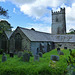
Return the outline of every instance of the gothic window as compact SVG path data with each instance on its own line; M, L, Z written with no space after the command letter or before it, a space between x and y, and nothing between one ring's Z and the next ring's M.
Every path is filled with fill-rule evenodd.
M17 50L21 50L22 44L22 38L20 34L18 32L15 36L15 49Z
M3 35L1 39L1 50L2 48L5 52L7 48L7 40L5 36Z

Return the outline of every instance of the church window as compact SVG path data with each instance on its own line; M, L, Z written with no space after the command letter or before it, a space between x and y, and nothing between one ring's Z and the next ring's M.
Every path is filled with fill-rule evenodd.
M22 38L20 34L18 32L15 36L15 49L17 50L21 50L22 44Z
M3 35L1 39L1 50L2 48L5 52L7 48L7 40L5 36Z

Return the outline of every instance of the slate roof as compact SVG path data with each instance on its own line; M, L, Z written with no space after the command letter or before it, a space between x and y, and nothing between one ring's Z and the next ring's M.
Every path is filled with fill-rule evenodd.
M48 33L38 31L24 28L20 27L19 27L24 34L32 41L47 41L60 42L75 42L75 34L63 34L55 35Z
M53 42L75 42L75 34L66 34L62 35L58 34L60 35L53 35L49 36L51 37Z
M34 30L24 28L20 27L19 27L26 36L32 41L51 41L50 35L52 34L49 33L41 32Z
M9 39L13 32L11 31L5 31L5 33L8 39Z

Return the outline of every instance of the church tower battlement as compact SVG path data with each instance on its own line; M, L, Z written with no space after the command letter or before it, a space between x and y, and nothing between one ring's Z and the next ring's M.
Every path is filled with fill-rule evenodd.
M60 11L53 12L53 9L52 12L52 30L51 28L52 32L51 30L52 34L66 34L66 25L65 12L65 8L60 8Z

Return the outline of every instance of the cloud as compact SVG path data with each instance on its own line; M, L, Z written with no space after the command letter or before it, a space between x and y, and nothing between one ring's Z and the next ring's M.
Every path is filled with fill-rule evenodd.
M27 4L20 6L21 9L20 10L25 14L29 16L37 19L41 17L45 14L49 12L49 10L44 7L39 7L41 6L37 7L33 5L25 5Z
M15 8L13 8L13 12L16 13Z
M36 1L37 0L7 0L10 1L17 5L29 4L30 4Z
M40 18L44 15L46 14L50 14L48 9L46 8L49 7L53 7L51 8L56 7L57 7L61 5L62 3L66 3L66 0L7 0L5 1L10 1L15 4L20 8L20 11L29 16L33 18L39 19Z
M28 29L34 28L35 30L44 32L51 33L51 27L44 23L45 24L37 23L32 24L34 23L28 23L28 26L25 28L30 28Z
M20 10L25 14L31 17L33 17L37 19L40 18L46 14L50 14L48 9L46 8L49 7L56 7L62 4L63 3L67 2L64 0L60 1L62 0L36 0L36 1L30 4L24 4L20 6Z
M0 0L0 2L5 2L7 0Z

